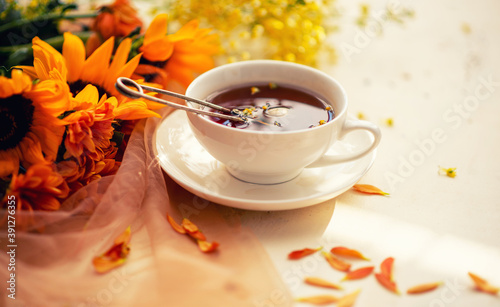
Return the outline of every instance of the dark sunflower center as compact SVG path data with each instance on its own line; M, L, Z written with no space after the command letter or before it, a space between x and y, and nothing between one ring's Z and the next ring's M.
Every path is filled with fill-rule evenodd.
M5 150L15 148L27 134L30 129L33 119L34 107L32 104L31 100L25 98L21 95L13 95L7 98L0 99L0 150Z
M71 93L75 96L81 91L89 84L91 83L87 82L84 82L80 80L77 80L77 81L70 84L69 85ZM93 84L97 89L99 94L99 97L102 97L105 93L109 99L110 95L111 96L105 89L100 86Z
M164 61L155 61L155 62L144 59L146 58L141 58L140 63L140 64L144 64L153 66L158 67L165 67L165 66L168 61L168 59ZM151 82L158 74L152 71L152 73L145 73L140 75L144 78L145 83L146 82Z

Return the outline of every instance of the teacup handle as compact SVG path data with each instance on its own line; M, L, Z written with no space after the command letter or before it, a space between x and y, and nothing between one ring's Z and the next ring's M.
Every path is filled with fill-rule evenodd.
M371 144L366 148L360 151L349 154L341 155L324 155L314 162L307 166L307 168L320 167L326 166L331 164L347 162L355 160L360 158L366 155L376 148L380 142L381 138L381 132L378 126L370 122L361 120L349 120L348 118L345 122L339 134L338 139L341 139L345 137L345 135L355 130L365 130L371 133L374 138Z

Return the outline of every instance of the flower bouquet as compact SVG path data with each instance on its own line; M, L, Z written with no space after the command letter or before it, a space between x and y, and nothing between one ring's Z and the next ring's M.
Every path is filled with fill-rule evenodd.
M129 77L139 82L162 88L175 86L179 89L185 88L197 74L214 67L214 57L220 50L217 36L208 29L200 28L197 20L189 21L173 34L167 34L167 14L158 14L146 29L129 0L117 0L113 3L100 7L96 12L84 14L69 13L77 6L56 1L32 1L28 7L21 8L13 1L1 1L3 22L0 26L0 33L8 38L0 49L0 56L5 64L0 79L0 195L3 209L7 207L8 197L15 197L18 216L17 227L26 227L35 222L27 213L39 210L50 211L59 210L63 202L80 189L99 178L115 174L119 167L131 132L138 120L149 117L161 117L156 111L164 105L141 99L129 99L119 94L114 85L117 77ZM32 29L28 36L26 29Z

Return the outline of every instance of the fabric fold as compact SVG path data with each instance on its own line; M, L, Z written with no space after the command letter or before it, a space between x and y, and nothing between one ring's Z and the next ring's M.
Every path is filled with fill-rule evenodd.
M102 178L83 188L62 204L62 210L54 212L35 212L35 226L29 231L16 230L15 267L15 300L8 298L5 286L0 290L2 294L1 301L7 306L182 306L292 306L290 295L265 250L252 232L241 225L238 216L229 208L202 200L185 190L164 174L153 152L154 132L162 119L150 118L138 124L131 137L121 167L116 175ZM130 224L132 230L131 251L125 264L105 274L97 274L92 267L92 258L104 252ZM202 253L193 240L174 231L166 220L166 212L178 220L186 216L199 226L210 241L214 240L220 243L219 251L209 254ZM0 267L7 268L11 260L6 242L2 240L0 259ZM4 282L9 280L10 272L2 268L0 275ZM1 238L7 238L7 227L2 225ZM163 116L168 116L169 110L165 109Z

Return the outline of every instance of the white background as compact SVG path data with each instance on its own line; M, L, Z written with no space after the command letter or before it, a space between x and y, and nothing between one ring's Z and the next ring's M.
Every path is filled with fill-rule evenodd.
M464 1L449 0L445 1L403 1L400 6L414 9L415 15L402 25L391 22L382 24L383 34L377 35L360 29L353 23L358 11L359 2L339 1L338 5L347 12L356 12L351 16L344 16L341 31L332 38L337 48L339 61L336 65L321 67L344 85L350 100L350 114L362 112L368 120L380 125L383 135L374 166L359 182L375 185L392 194L388 197L367 195L349 191L333 200L309 208L279 212L241 212L244 224L252 228L265 246L294 297L322 294L342 295L361 288L356 306L500 306L500 297L474 291L468 272L473 272L487 279L493 285L500 286L500 20L500 2L493 0ZM382 288L372 275L364 280L343 282L344 291L327 290L306 285L301 281L304 276L318 276L336 283L343 277L342 273L332 269L319 254L296 261L287 261L287 254L294 249L323 246L326 251L337 245L358 249L369 257L371 261L353 261L353 268L374 264L378 272L380 262L388 256L395 257L394 278L403 294L412 285L443 280L444 285L433 292L412 296L404 294L397 296ZM438 166L457 168L457 176L452 178L438 174ZM387 1L363 1L369 4L374 13L383 11ZM355 47L355 53L345 52L342 47ZM391 127L384 124L391 117L395 124ZM464 24L470 26L470 34L463 30ZM266 304L274 303L270 297Z

